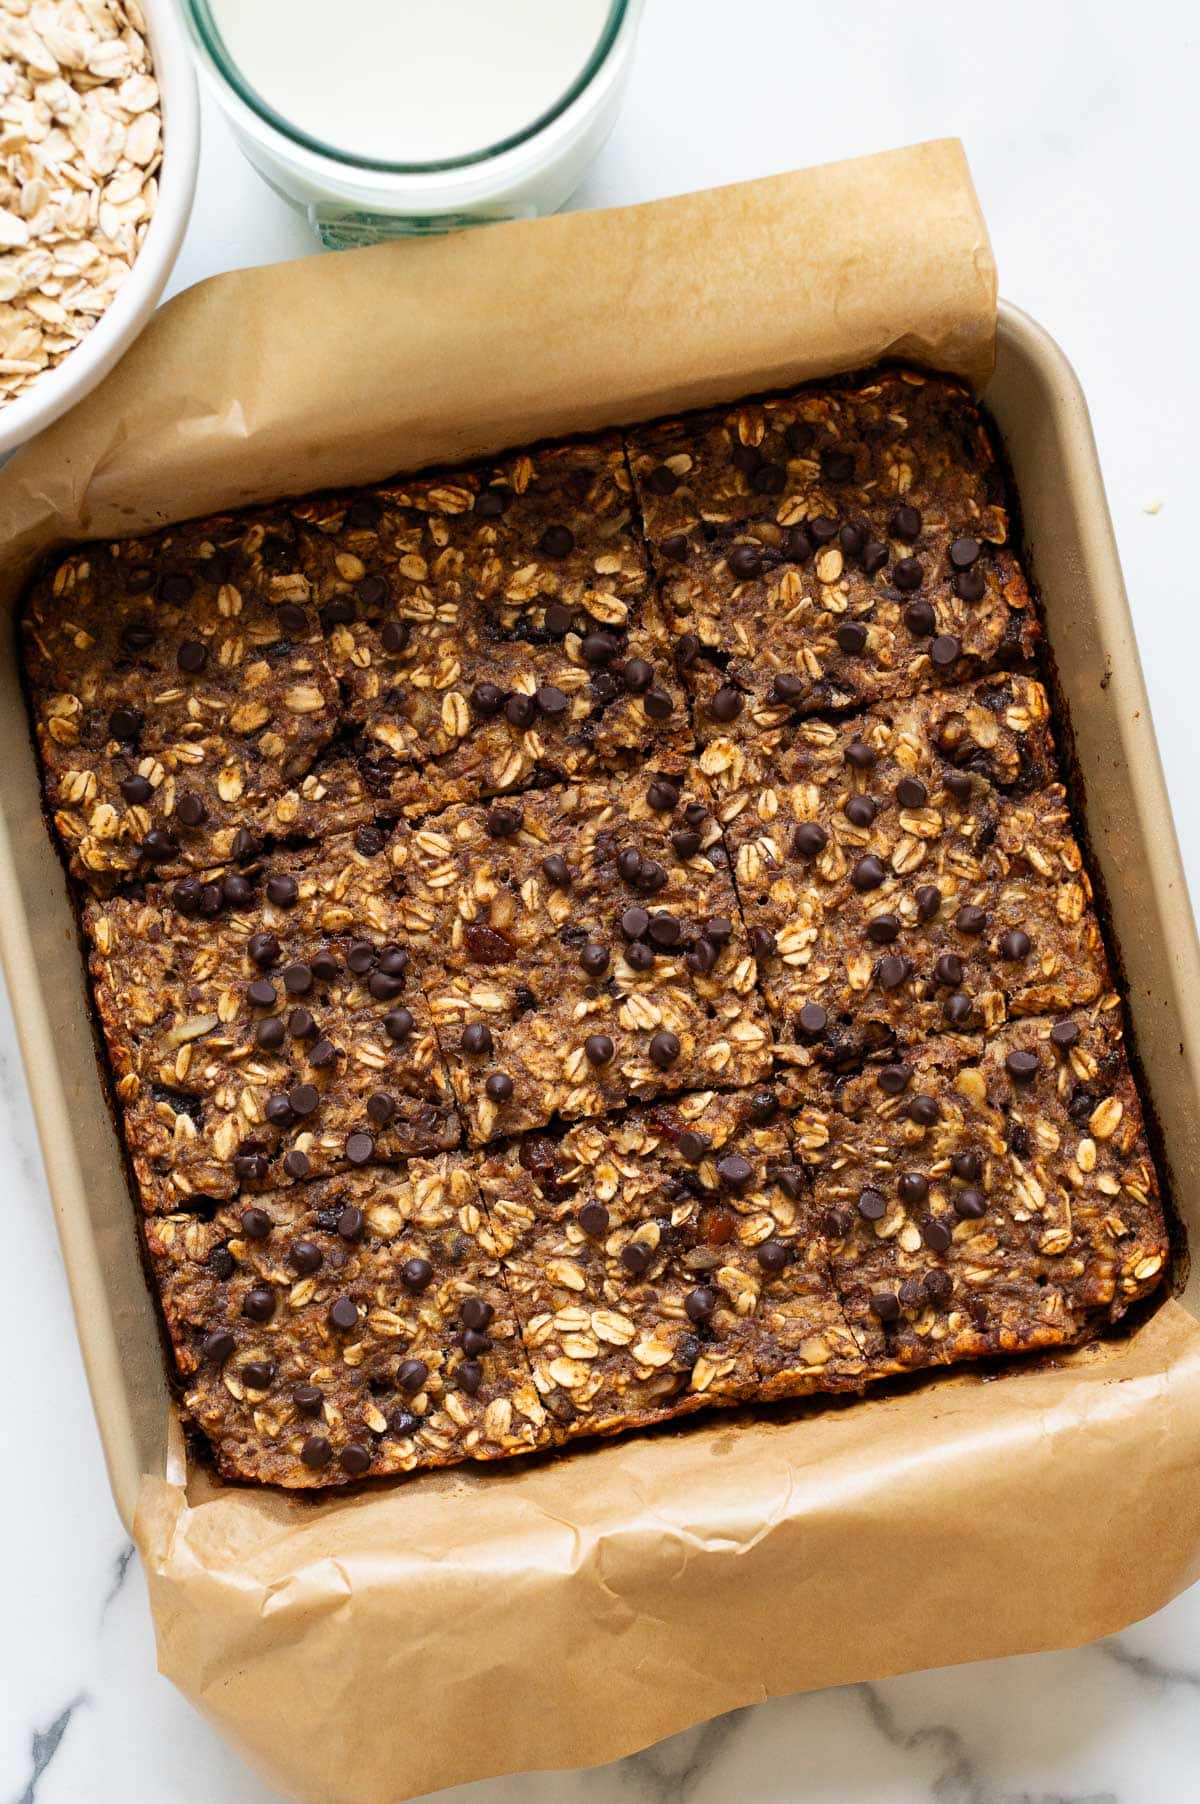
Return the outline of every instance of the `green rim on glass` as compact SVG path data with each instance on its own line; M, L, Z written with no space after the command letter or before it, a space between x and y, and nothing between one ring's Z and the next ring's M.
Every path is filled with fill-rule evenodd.
M476 151L449 158L412 162L396 162L365 157L310 135L277 111L248 83L228 49L213 16L209 0L184 0L185 9L199 42L218 73L237 96L261 120L290 141L318 155L358 169L386 174L413 175L430 174L476 166L527 142L563 114L582 93L605 62L624 21L630 0L611 0L608 15L591 54L574 81L555 102L521 130Z

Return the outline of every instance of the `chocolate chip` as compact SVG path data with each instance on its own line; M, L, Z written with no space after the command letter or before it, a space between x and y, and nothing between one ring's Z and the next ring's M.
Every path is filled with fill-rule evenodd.
M294 1387L292 1394L293 1404L300 1413L307 1416L315 1416L322 1412L324 1401L323 1393L316 1386L302 1384Z
M964 570L970 568L978 559L981 554L981 543L972 536L962 536L953 540L949 548L949 560L955 570Z
M648 1050L652 1062L661 1069L668 1069L678 1060L681 1050L679 1038L670 1030L660 1030L653 1035L649 1043Z
M738 717L744 709L745 699L739 690L729 685L724 685L715 692L708 705L708 712L711 718L720 723L729 723Z
M982 1175L983 1165L982 1158L978 1151L972 1149L953 1155L951 1163L954 1176L965 1182L978 1182Z
M986 583L983 570L979 568L956 572L952 580L952 587L956 597L969 604L975 604L983 600L986 590Z
M108 724L110 734L114 739L126 743L136 740L142 728L143 717L139 709L126 705L119 705L110 712Z
M365 1218L362 1210L352 1205L347 1205L340 1213L337 1220L337 1231L340 1237L349 1242L355 1241L361 1237L365 1226Z
M644 694L649 688L653 679L653 667L646 659L636 657L626 661L621 670L621 679L627 691L633 694Z
M855 461L853 452L840 448L823 448L820 454L820 463L821 475L826 482L841 483L853 480L855 472Z
M714 915L707 918L703 929L705 936L718 946L723 946L732 938L733 928L732 922L726 917L721 915Z
M551 604L545 609L544 623L547 631L561 638L570 630L573 624L573 616L571 610L564 603L556 602Z
M311 1168L310 1161L305 1153L298 1149L292 1149L285 1156L283 1162L285 1173L296 1181L301 1181L309 1175Z
M858 655L866 648L868 640L868 629L863 623L855 621L841 623L836 629L835 638L840 649L847 654Z
M620 918L621 931L627 940L632 941L642 939L648 931L650 920L648 912L640 906L634 905L624 911Z
M960 956L954 953L946 953L939 956L934 965L934 979L941 987L956 988L963 980L965 966Z
M323 1262L323 1255L319 1246L311 1240L301 1238L292 1242L288 1249L288 1257L294 1269L302 1275L309 1275L319 1270Z
M877 1085L885 1094L894 1095L902 1094L909 1084L911 1075L907 1067L902 1064L892 1064L881 1067L877 1076Z
M784 435L785 443L789 452L795 456L800 456L812 446L815 436L814 428L805 420L798 419L786 428Z
M538 687L535 696L536 703L540 711L549 718L557 718L566 712L569 706L568 698L562 690L554 685L545 684Z
M474 499L474 512L484 518L497 518L504 514L512 498L512 490L503 484L481 489Z
M559 561L569 556L575 547L575 537L569 528L561 524L552 524L546 528L539 542L539 548L544 555Z
M474 1395L479 1390L483 1380L483 1368L477 1359L464 1359L452 1374L459 1387L470 1395Z
M350 1163L357 1166L366 1164L372 1157L374 1150L374 1142L372 1136L362 1131L355 1131L349 1135L345 1143L345 1154Z
M844 806L844 814L851 823L860 828L866 828L874 822L878 811L877 804L872 796L861 794L849 796Z
M783 1270L790 1261L790 1250L786 1243L773 1237L759 1243L756 1253L758 1263L763 1270L769 1273L777 1273Z
M900 1304L896 1294L888 1292L878 1292L871 1295L869 1307L881 1322L891 1322L899 1318L900 1312Z
M208 1266L214 1277L219 1281L227 1281L237 1268L237 1263L228 1248L217 1246L211 1251L208 1258Z
M372 1460L371 1452L366 1446L356 1442L348 1442L339 1455L339 1463L348 1476L355 1477L362 1476L370 1467Z
M289 908L297 902L299 893L297 880L292 875L277 875L269 878L266 885L266 894L270 903L278 907Z
M936 631L936 616L932 604L923 598L914 601L908 605L904 612L904 623L910 633L917 637L931 637Z
M179 645L176 656L177 665L180 671L189 674L196 674L204 668L208 659L208 649L203 642L193 639L185 639Z
M408 1410L401 1408L397 1408L388 1413L388 1428L391 1433L402 1438L410 1436L417 1425L417 1418Z
M976 937L985 931L988 917L983 909L973 904L964 904L958 910L955 916L955 925L959 931L971 937Z
M490 681L481 681L471 690L470 701L473 710L483 718L490 718L496 715L504 708L507 693Z
M653 811L661 813L672 813L677 806L680 798L680 790L677 784L665 778L657 778L650 783L646 793L647 804Z
M894 942L900 931L900 919L895 915L886 913L873 918L867 923L866 930L868 939L877 944L888 944Z
M961 649L959 640L952 635L945 634L934 637L930 650L931 659L934 665L943 668L953 665L960 655Z
M1076 1022L1068 1019L1055 1023L1050 1032L1050 1039L1053 1045L1061 1051L1067 1051L1078 1042L1080 1035L1080 1030Z
M646 487L653 494L660 497L665 497L674 493L679 484L679 478L669 465L664 463L657 466L650 470L645 478Z
M897 988L907 980L912 971L912 963L906 956L890 955L880 960L877 972L878 980L881 988L888 990Z
M809 686L804 678L793 673L781 672L774 677L768 699L771 704L792 707L796 707L802 702Z
M193 598L195 587L193 578L185 572L170 572L160 577L157 589L158 598L173 606L185 606Z
M385 834L375 825L364 825L358 829L355 838L356 850L365 857L377 856L384 848L386 841Z
M273 933L259 930L251 935L247 944L247 949L252 962L261 967L267 967L276 962L280 954L280 943ZM274 990L270 999L274 1001ZM252 983L251 990L256 987Z
M676 917L666 911L660 911L650 917L647 933L649 939L657 948L668 949L676 945L681 937L682 929L681 924Z
M592 1066L602 1067L610 1063L614 1055L615 1048L611 1037L605 1034L592 1034L585 1040L584 1049L586 1058Z
M522 730L529 728L533 723L536 716L536 705L532 696L522 693L518 693L509 696L504 705L505 718L513 725Z
M475 1330L484 1330L491 1324L495 1313L494 1306L485 1299L477 1296L468 1296L462 1303L460 1313L462 1321L467 1328Z
M759 575L762 567L762 553L757 545L740 544L732 548L727 557L728 568L738 580L751 580Z
M286 967L282 975L285 988L290 995L299 995L307 993L313 985L313 972L307 964L299 963Z
M784 533L782 547L783 555L788 561L803 565L813 556L813 544L803 526L797 524Z
M896 799L903 809L920 809L926 805L928 794L925 784L916 778L907 776L899 781L896 788Z
M924 1201L928 1194L928 1182L924 1175L918 1172L909 1171L900 1175L897 1187L900 1198L907 1205L911 1206Z
M672 830L670 839L673 850L679 861L685 863L700 851L702 844L702 836L696 829L685 829Z
M390 1039L396 1043L402 1043L412 1036L415 1026L415 1020L410 1010L402 1007L390 1011L383 1017L383 1026Z
M429 1368L425 1362L415 1358L402 1361L396 1373L396 1381L399 1388L406 1393L413 1394L420 1391L428 1378Z
M837 533L837 521L828 516L819 515L810 518L807 524L808 533L816 545L822 546L831 542Z
M867 892L880 886L887 879L887 871L881 860L874 854L867 854L856 862L850 873L850 882L855 889L861 892Z
M255 979L246 988L246 998L252 1006L260 1008L268 1008L273 1007L276 1001L276 992L273 985L265 979Z
M858 1212L864 1219L873 1221L882 1219L887 1210L886 1200L881 1192L873 1188L862 1189L858 1201Z
M751 950L756 959L762 960L774 956L777 950L776 937L770 930L760 926L754 926L749 931L748 937Z
M256 1287L247 1291L243 1300L242 1313L246 1318L260 1325L267 1323L275 1313L276 1303L275 1293L268 1287Z
M652 1263L653 1255L652 1250L643 1242L632 1240L621 1249L620 1257L622 1263L634 1277L641 1277Z
M498 1104L504 1104L511 1100L514 1093L513 1079L505 1072L493 1072L485 1081L485 1092L491 1101Z
M589 942L580 950L579 963L587 975L594 977L602 976L607 970L610 960L610 952L607 947L595 942Z
M970 997L961 991L948 996L943 1008L944 1015L951 1024L961 1026L969 1020L973 1011L973 1005Z
M908 1119L916 1125L923 1127L931 1127L940 1119L941 1110L938 1101L932 1096L926 1093L918 1093L909 1100L906 1111Z
M677 532L666 536L661 542L660 549L663 555L671 561L682 562L686 560L688 549L688 540L685 532Z
M953 1199L954 1207L958 1215L965 1219L980 1219L986 1212L986 1200L982 1192L974 1188L967 1188L955 1195Z
M329 1463L333 1454L332 1445L328 1438L322 1435L313 1435L306 1438L301 1449L301 1460L309 1469L320 1469Z
M152 828L144 837L140 848L143 855L150 863L164 863L178 854L178 843L173 833L164 828Z
M864 770L873 768L877 761L878 754L870 744L860 739L855 739L848 744L845 751L845 760L855 769Z
M579 1209L577 1218L581 1227L589 1236L598 1237L607 1232L610 1218L608 1209L601 1203L595 1200L590 1200Z
M893 537L912 543L919 538L923 525L921 512L914 506L902 503L894 508L889 519L889 532Z
M265 1050L276 1050L282 1045L285 1037L284 1024L278 1016L272 1016L259 1022L255 1034L256 1043Z
M927 1300L927 1289L924 1277L914 1277L906 1280L901 1284L898 1295L900 1304L906 1308L921 1308Z
M838 535L839 543L846 558L858 558L867 542L868 536L867 528L861 524L847 522L840 527Z
M934 918L940 910L942 898L940 890L934 885L920 885L915 893L919 919L924 923Z
M490 837L497 840L511 837L519 833L523 825L524 817L523 811L520 807L510 806L496 806L489 810L485 822L487 832Z
M149 801L153 794L153 787L145 777L135 774L124 779L119 786L123 799L132 806L142 805ZM176 806L176 813L179 818L183 818L182 805L184 797ZM184 824L199 824L190 822Z
M367 1099L366 1110L369 1119L374 1126L382 1127L392 1120L396 1112L396 1101L388 1092L379 1091L371 1094Z
M773 1090L761 1089L752 1093L748 1111L750 1122L760 1125L768 1123L775 1118L779 1111L779 1099Z
M954 798L963 803L969 802L972 796L973 786L970 774L966 772L954 771L945 772L944 778L945 786Z
M719 1179L724 1186L735 1191L741 1191L753 1176L753 1169L750 1163L742 1154L735 1151L728 1154L718 1161L716 1169Z
M223 1364L234 1352L236 1344L233 1334L227 1330L220 1329L212 1332L205 1339L202 1345L202 1352L205 1359L218 1366Z
M887 564L889 557L888 546L882 542L871 539L863 545L860 557L862 567L867 576L874 576Z
M300 1007L290 1010L287 1021L287 1031L293 1038L302 1039L311 1037L316 1032L316 1025L313 1015L307 1008Z
M247 878L237 873L228 873L221 881L222 896L226 903L233 907L239 908L247 906L253 898L253 885Z
M1015 1083L1027 1083L1036 1075L1039 1067L1039 1058L1035 1051L1018 1049L1009 1053L1005 1060L1006 1069Z
M642 858L640 852L634 847L625 847L618 853L617 862L617 869L620 876L627 882L632 883L640 873L642 866Z
M434 1272L431 1262L424 1257L416 1256L405 1261L400 1268L400 1279L405 1288L414 1293L419 1293L425 1290L433 1280Z
M892 571L892 580L896 589L903 593L912 593L920 588L924 578L924 570L920 560L914 557L907 557L895 562Z
M326 1037L322 1036L316 1042L308 1054L308 1063L316 1069L324 1069L334 1065L338 1056L338 1048Z
M827 1012L821 1005L809 1002L801 1006L797 1017L798 1025L802 1033L812 1038L824 1033L828 1019Z
M1022 930L1014 929L1004 934L1001 938L999 946L1001 957L1008 962L1021 962L1027 958L1032 948L1031 938Z
M712 1316L716 1307L717 1299L716 1293L708 1286L699 1286L685 1295L684 1304L685 1311L691 1321L698 1323L706 1321Z
M358 1308L353 1299L347 1296L341 1296L332 1303L327 1312L327 1320L330 1326L342 1332L349 1332L357 1327L359 1318Z
M818 822L807 821L797 825L791 838L791 850L794 856L807 859L817 856L828 844L828 833Z

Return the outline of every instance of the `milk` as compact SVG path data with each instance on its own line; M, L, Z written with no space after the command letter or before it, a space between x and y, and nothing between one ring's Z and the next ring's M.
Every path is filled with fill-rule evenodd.
M342 153L383 163L428 163L472 155L519 133L554 106L581 75L599 41L611 9L611 0L208 0L216 26L245 83L290 126Z

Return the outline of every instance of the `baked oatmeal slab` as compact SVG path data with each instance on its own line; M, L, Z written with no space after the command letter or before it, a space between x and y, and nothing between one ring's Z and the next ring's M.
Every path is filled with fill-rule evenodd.
M21 632L47 804L75 875L102 892L137 875L167 876L253 854L264 837L305 836L345 829L370 818L375 805L354 764L335 744L341 702L298 560L299 533L287 517L268 511L192 522L143 539L81 547L62 558L36 583L23 609Z
M414 972L383 831L371 825L310 848L273 853L246 867L86 903L82 917L91 948L89 965L133 1165L146 1210L159 1213L324 1174L341 1167L427 1154L458 1144L458 1123L427 1003Z
M1008 1024L980 1046L948 1037L930 1039L889 1063L874 1064L844 1081L810 1073L801 1080L792 1127L799 1156L811 1170L819 1222L828 1242L836 1287L875 1377L892 1370L1074 1342L1105 1320L1114 1321L1158 1283L1168 1251L1164 1219L1138 1098L1123 1047L1119 1001L1110 993L1093 1009Z
M638 776L587 781L492 804L452 808L393 838L390 855L404 895L402 913L470 1138L476 1144L563 1119L599 1114L666 1091L753 1083L770 1070L769 1031L707 786L694 771L649 769Z
M531 1451L545 1439L544 1417L516 1326L501 1263L504 1245L495 1239L472 1172L456 1157L444 1156L396 1170L351 1171L224 1206L208 1221L185 1213L154 1218L146 1223L147 1243L186 1396L186 1414L206 1434L223 1477L305 1488Z
M381 807L411 814L576 775L635 766L641 755L691 748L687 707L655 600L620 438L611 433L441 475L387 483L361 495L334 495L292 504L304 531L306 572L327 636L331 665L345 686L365 778Z
M665 614L679 638L701 737L725 733L744 713L754 720L847 708L1029 660L1037 639L1036 622L1020 567L1006 545L1009 527L994 453L975 404L960 384L911 372L887 372L855 387L831 385L637 428L628 438L631 465L660 579Z
M479 1179L498 1238L512 1245L505 1265L514 1309L552 1429L560 1438L609 1433L691 1412L703 1405L853 1386L862 1378L862 1359L834 1295L823 1242L813 1231L805 1189L770 1086L750 1092L691 1094L571 1127L558 1135L530 1135L482 1154Z
M1063 788L1056 782L1047 697L1040 684L1024 675L1002 675L889 704L846 722L801 722L742 788L727 780L743 767L737 758L714 776L740 897L782 1056L847 1063L895 1042L910 1043L941 1032L989 1032L1010 1016L1052 1013L1094 1002L1109 983L1102 940Z

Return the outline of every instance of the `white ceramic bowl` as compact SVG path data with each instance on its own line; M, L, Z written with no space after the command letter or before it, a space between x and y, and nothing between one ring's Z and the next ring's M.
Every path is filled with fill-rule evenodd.
M163 122L163 152L156 209L132 269L112 303L85 338L55 367L0 410L0 454L12 451L68 410L106 375L144 326L156 305L176 259L192 206L199 154L199 114L196 84L188 47L173 0L140 0L160 91Z

